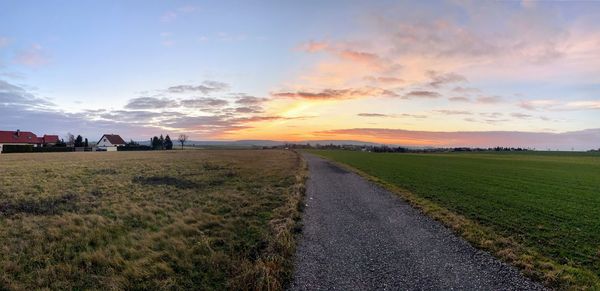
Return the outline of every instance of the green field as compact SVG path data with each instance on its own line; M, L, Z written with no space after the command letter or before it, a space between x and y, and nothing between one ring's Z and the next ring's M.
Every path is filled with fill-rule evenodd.
M179 150L171 151L80 153L0 154L0 290L225 290L280 290L291 274L297 224L303 191L303 162L295 152L281 150Z
M312 152L346 164L380 180L406 190L423 201L415 204L423 204L429 202L462 216L493 235L487 235L498 241L508 237L528 251L515 250L511 261L523 269L533 268L538 270L527 270L532 276L545 281L549 285L569 288L597 286L600 273L600 155L588 153L451 153L417 154L374 153L350 151L312 151ZM472 231L455 226L458 231L471 236L471 241L485 248L485 243L479 242ZM540 270L547 264L556 264L567 268L562 270L546 266L547 270ZM491 247L491 251L499 251L502 258L501 250ZM437 216L441 221L446 219L442 216Z

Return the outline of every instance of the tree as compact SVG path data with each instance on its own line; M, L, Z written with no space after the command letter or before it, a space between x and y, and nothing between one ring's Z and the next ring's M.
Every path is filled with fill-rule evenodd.
M74 142L74 146L77 147L82 147L83 145L83 139L81 135L78 135Z
M88 139L86 138L85 137L84 143L84 147L87 147L85 148L89 147Z
M54 147L66 147L67 145L64 141L64 139L59 140L57 143L56 143Z
M183 151L183 147L185 143L188 139L188 136L184 134L180 134L178 139L181 144L181 147Z
M66 144L71 147L74 146L75 142L75 138L73 134L69 133L67 133L66 138Z
M165 138L164 145L165 149L168 150L172 150L173 146L173 143L170 138L168 134L167 134Z
M158 137L156 136L155 135L152 139L151 143L152 149L156 150L159 149L160 149L160 142Z
M162 150L164 150L164 143L165 141L163 135L161 134L159 138L159 148Z

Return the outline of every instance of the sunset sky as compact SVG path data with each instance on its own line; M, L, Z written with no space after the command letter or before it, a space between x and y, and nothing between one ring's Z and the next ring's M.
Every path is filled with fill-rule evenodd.
M152 135L188 133L193 140L225 140L258 139L297 141L310 140L356 140L412 146L516 146L559 149L587 149L600 147L600 2L586 1L172 1L0 1L0 130L26 130L39 134L81 134L95 141L104 133L120 133L125 139L146 140Z

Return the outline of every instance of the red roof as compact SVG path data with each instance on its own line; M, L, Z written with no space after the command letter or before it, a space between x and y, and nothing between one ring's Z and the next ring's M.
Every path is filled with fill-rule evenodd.
M23 131L0 131L0 143L5 144L9 144L13 143L18 144L38 144L57 143L59 139L57 135L44 135L44 137L38 137L31 132Z
M58 143L59 139L58 135L44 135L43 138L43 143Z
M123 145L127 143L118 135L112 134L105 134L101 137L100 141L104 138L108 139L109 142L114 145Z
M8 144L13 143L37 144L38 144L38 137L34 134L32 132L14 131L0 131L0 143Z

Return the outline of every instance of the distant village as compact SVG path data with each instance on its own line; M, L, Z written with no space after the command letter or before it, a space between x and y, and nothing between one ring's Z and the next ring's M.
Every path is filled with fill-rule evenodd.
M17 153L40 152L104 152L123 151L146 150L173 150L174 144L169 135L159 137L155 136L149 140L149 145L142 145L132 140L126 142L119 134L104 134L96 141L90 141L80 135L75 136L71 134L67 135L66 140L61 138L57 135L51 135L45 134L40 137L31 132L27 131L15 130L17 131L0 131L0 153ZM187 140L187 136L182 134L178 138L176 142L180 143L182 148Z

